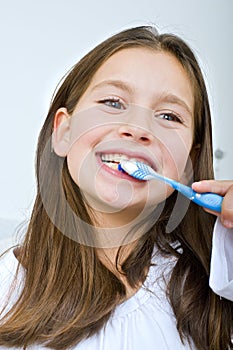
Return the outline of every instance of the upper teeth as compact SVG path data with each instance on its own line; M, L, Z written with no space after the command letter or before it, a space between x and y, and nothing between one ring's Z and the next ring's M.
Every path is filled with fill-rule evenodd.
M131 161L133 162L138 161L143 161L137 158L133 157L131 158L124 154L101 154L101 160L104 162L110 162L121 163L123 161ZM143 162L144 163L149 165L144 159Z

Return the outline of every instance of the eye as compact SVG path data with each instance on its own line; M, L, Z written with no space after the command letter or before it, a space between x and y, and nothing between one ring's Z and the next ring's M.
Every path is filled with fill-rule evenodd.
M179 116L174 113L168 112L163 113L155 114L155 117L159 119L165 120L171 122L177 122L182 124L183 122L180 116Z
M104 105L115 109L124 110L126 109L124 103L118 98L110 97L112 98L106 98L102 100L99 101L99 103L104 104Z

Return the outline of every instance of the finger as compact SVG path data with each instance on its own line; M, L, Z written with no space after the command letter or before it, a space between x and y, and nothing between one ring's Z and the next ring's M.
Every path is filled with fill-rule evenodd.
M207 208L203 207L204 211L206 211L206 212L214 215L220 217L221 215L221 213L211 210Z
M201 181L195 182L192 184L192 188L196 191L201 193L206 192L211 192L219 194L223 196L227 193L227 192L233 185L233 181L231 180L203 180Z
M224 199L222 205L221 220L224 226L225 226L229 228L233 228L233 185L229 187L224 197Z
M207 212L217 216L221 216L221 221L224 226L228 228L233 228L233 181L229 180L217 180L219 181L213 180L202 180L204 181L195 182L192 187L195 191L202 193L203 192L212 192L217 193L223 196L224 196L222 207L221 214L215 212L205 208L203 209Z
M204 211L206 211L206 212L216 216L219 217L220 217L222 225L226 227L232 229L233 227L233 210L232 210L228 208L228 203L223 206L222 204L222 209L221 213L203 207ZM232 206L232 201L231 204ZM225 198L224 199L225 201Z

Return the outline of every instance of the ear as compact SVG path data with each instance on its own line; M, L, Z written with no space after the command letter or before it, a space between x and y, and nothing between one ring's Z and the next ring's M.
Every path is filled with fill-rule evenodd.
M70 146L70 116L68 113L66 108L59 108L56 113L54 119L54 128L52 138L52 144L54 152L58 155L58 156L63 157L67 156Z

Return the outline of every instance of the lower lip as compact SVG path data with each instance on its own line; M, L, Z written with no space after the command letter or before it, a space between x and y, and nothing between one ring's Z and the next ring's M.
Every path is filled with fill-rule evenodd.
M124 172L117 170L114 169L109 167L103 163L100 157L98 157L98 162L102 169L108 173L118 177L119 178L128 180L136 183L140 183L142 184L146 182L147 181L140 180L133 177Z

